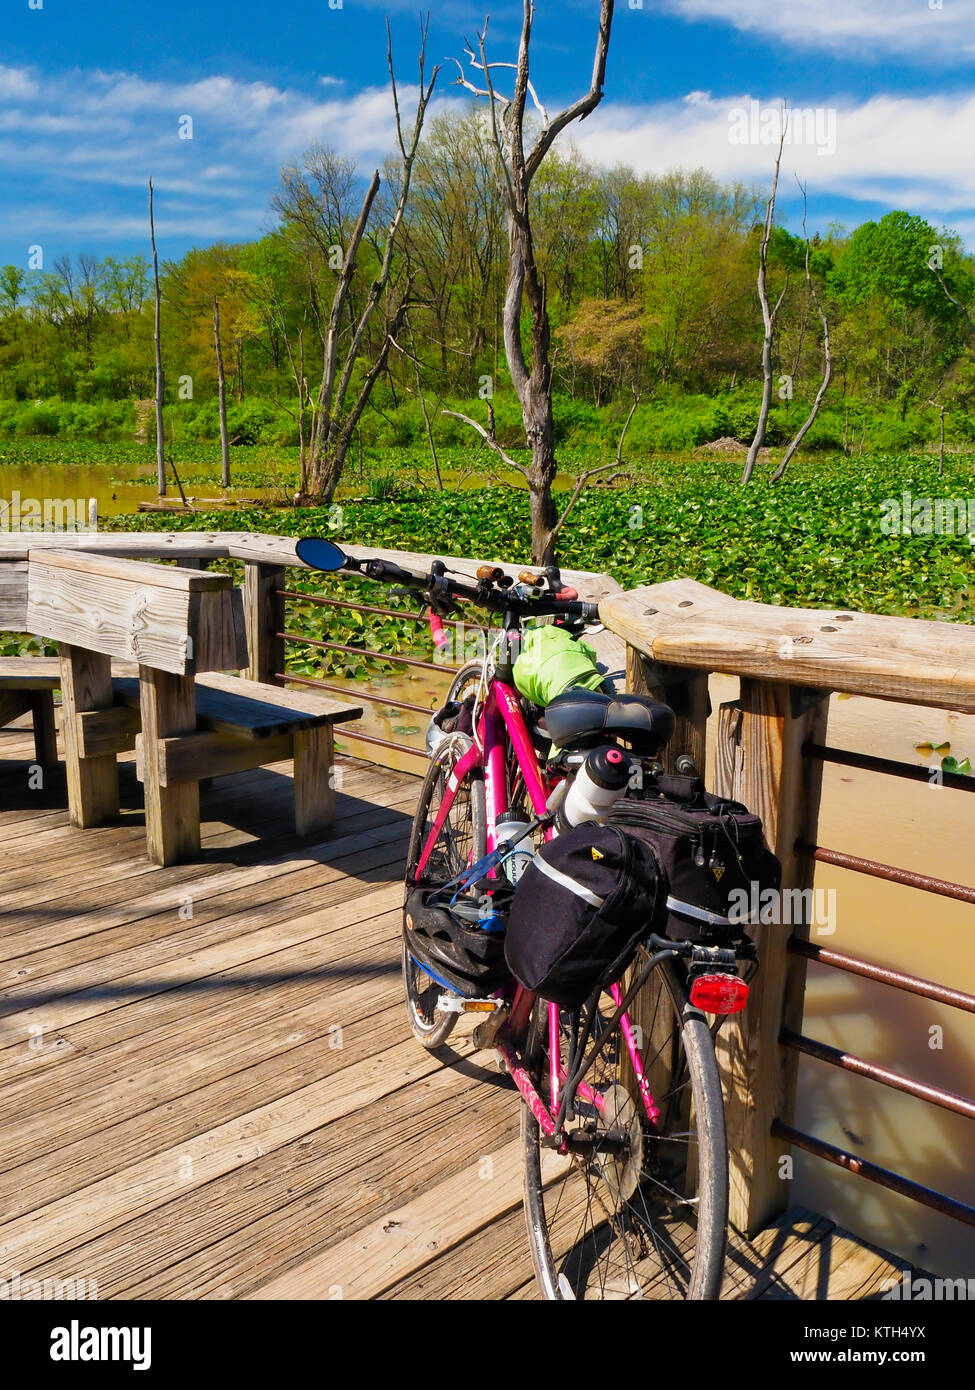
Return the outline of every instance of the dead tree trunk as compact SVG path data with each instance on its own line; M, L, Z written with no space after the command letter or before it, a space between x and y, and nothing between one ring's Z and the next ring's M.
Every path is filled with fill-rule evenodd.
M532 560L539 565L553 563L558 515L551 489L557 473L552 402L551 332L544 283L535 259L529 204L531 182L559 134L574 121L586 118L601 101L614 7L613 0L602 0L590 91L550 120L530 81L530 48L534 0L524 0L522 29L517 63L488 62L486 55L486 27L479 37L479 58L469 46L466 54L471 65L484 74L485 88L479 88L466 78L460 64L459 84L488 99L492 130L503 176L502 193L506 207L509 250L507 290L503 310L503 336L509 371L519 402L531 460L527 468L520 468L528 483L532 529ZM529 96L542 122L542 129L527 154L524 143L524 124ZM513 96L509 99L496 92L491 72L499 68L515 69ZM527 298L531 325L531 366L527 363L521 339L521 309Z
M768 201L761 245L757 287L763 315L764 331L762 354L763 390L759 416L754 436L749 449L741 482L746 485L751 479L766 433L772 393L772 360L776 317L786 292L784 287L774 307L770 305L767 286L768 252L773 227L778 180L788 118L783 110L781 132L770 197Z
M781 462L771 477L772 483L782 479L788 465L817 417L832 376L832 360L829 327L827 318L813 281L810 269L810 244L806 229L806 188L801 185L804 205L803 228L805 243L805 275L809 294L818 312L823 329L824 369L822 381L810 412L789 444Z
M164 432L163 409L164 378L161 351L160 326L161 296L154 226L154 195L151 177L149 183L149 216L154 288L155 413L156 431L157 489L159 497L166 496L165 436Z
M230 487L230 466L226 400L226 381L220 335L219 302L215 295L213 302L214 312L214 336L218 386L218 399L221 452L221 473L222 487L226 489Z
M308 500L330 503L341 476L348 448L376 381L384 373L391 345L409 310L410 280L397 308L388 316L381 344L353 403L346 404L352 376L365 344L366 335L374 314L390 285L397 239L410 192L412 173L427 109L440 68L435 67L428 83L425 79L425 54L429 15L422 25L419 64L420 81L415 118L409 143L405 140L400 114L389 27L387 21L387 55L402 168L399 193L380 264L361 313L352 326L351 338L339 372L338 339L356 266L356 259L380 184L379 170L374 172L345 254L323 338L323 370L315 407L309 453Z

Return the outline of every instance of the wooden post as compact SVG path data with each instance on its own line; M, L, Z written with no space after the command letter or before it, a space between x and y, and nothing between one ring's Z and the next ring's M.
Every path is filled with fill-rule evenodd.
M196 781L163 786L160 772L158 743L167 737L196 732L195 691L193 678L175 675L140 665L141 762L144 791L148 856L163 867L198 854L200 847L199 787Z
M284 667L284 641L275 635L285 628L285 601L276 593L285 585L285 568L272 565L246 563L244 593L246 633L249 663L245 676L251 680L272 684L284 684L277 677Z
M777 914L775 924L750 928L761 962L745 1012L726 1021L718 1036L719 1061L725 1086L731 1176L730 1219L733 1225L750 1236L789 1205L788 1146L772 1138L771 1125L776 1116L791 1124L794 1111L798 1054L778 1045L782 1026L801 1032L805 961L786 952L789 935L809 936L809 902L795 894L782 900L803 911ZM814 865L809 857L795 853L797 839L815 840L823 764L801 756L804 741L825 742L828 694L752 679L742 679L740 700L719 711L715 790L741 801L762 818L767 839L783 864L782 891L812 889Z
M29 697L33 720L33 730L36 762L46 771L57 767L58 759L53 694L51 690L31 691Z
M70 822L81 828L95 826L118 815L120 807L117 763L114 753L91 758L82 758L76 716L83 711L109 709L113 706L110 657L61 642L59 646L62 699L62 732L64 743Z
M335 796L333 766L334 744L332 726L326 724L303 730L296 729L293 736L293 763L296 833L301 836L308 836L329 828L335 821Z
M669 705L678 717L674 735L660 756L667 771L672 772L677 759L681 754L690 754L702 778L706 771L706 729L710 708L707 673L683 667L663 666L648 660L635 648L627 646L626 671L626 688L628 692L647 695Z

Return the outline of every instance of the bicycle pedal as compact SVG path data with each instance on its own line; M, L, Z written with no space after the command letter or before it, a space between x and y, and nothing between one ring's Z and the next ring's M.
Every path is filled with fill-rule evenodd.
M493 998L472 999L452 994L444 994L439 997L437 1007L440 1012L449 1013L494 1013L503 1007L503 1001Z

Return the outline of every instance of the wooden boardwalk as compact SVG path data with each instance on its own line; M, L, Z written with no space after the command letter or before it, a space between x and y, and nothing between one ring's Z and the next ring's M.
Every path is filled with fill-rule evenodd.
M67 824L63 772L43 791L27 788L33 743L26 727L0 729L0 1277L96 1280L99 1298L378 1297L425 1299L535 1297L520 1205L518 1107L513 1089L463 1035L435 1059L413 1042L404 1019L399 972L400 874L418 782L407 776L346 759L334 834L320 843L302 843L286 832L293 811L289 764L223 779L203 794L203 854L195 863L159 870L146 860L144 823L131 760L122 766L123 810L119 824L81 832ZM795 1211L750 1244L735 1237L726 1298L870 1298L904 1268L808 1213Z

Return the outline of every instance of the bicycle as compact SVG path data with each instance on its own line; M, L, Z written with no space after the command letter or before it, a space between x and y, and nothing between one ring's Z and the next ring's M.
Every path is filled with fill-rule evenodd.
M514 687L512 665L522 622L551 616L580 629L598 621L598 608L563 588L557 569L511 578L492 566L479 568L476 581L451 578L440 560L427 575L416 575L386 560L353 560L331 544L310 539L298 543L299 559L323 571L342 568L422 594L437 644L443 641L443 618L466 602L502 616L496 646L455 675L448 704L468 713L467 728L442 729L421 788L407 856L407 891L421 884L451 898L457 938L421 948L406 912L402 961L408 1019L414 1035L428 1050L441 1047L463 1013L486 1015L474 1031L475 1044L491 1049L521 1094L525 1173L524 1204L533 1266L540 1290L546 1299L603 1298L714 1299L719 1296L725 1258L728 1208L728 1157L724 1110L714 1039L727 1007L707 983L736 974L739 959L755 960L751 942L725 951L648 934L623 978L591 994L579 1011L570 1011L536 997L509 976L491 976L499 945L483 915L510 894L515 862L557 833L547 804L555 786L573 776L594 730L582 726L547 752L544 724ZM634 721L615 732L634 749L656 729L659 743L674 729L669 707L643 697L625 696ZM514 808L522 816L515 844L497 832ZM653 756L642 757L648 777L660 769ZM480 880L480 902L471 893L471 875ZM476 987L479 970L491 987Z

